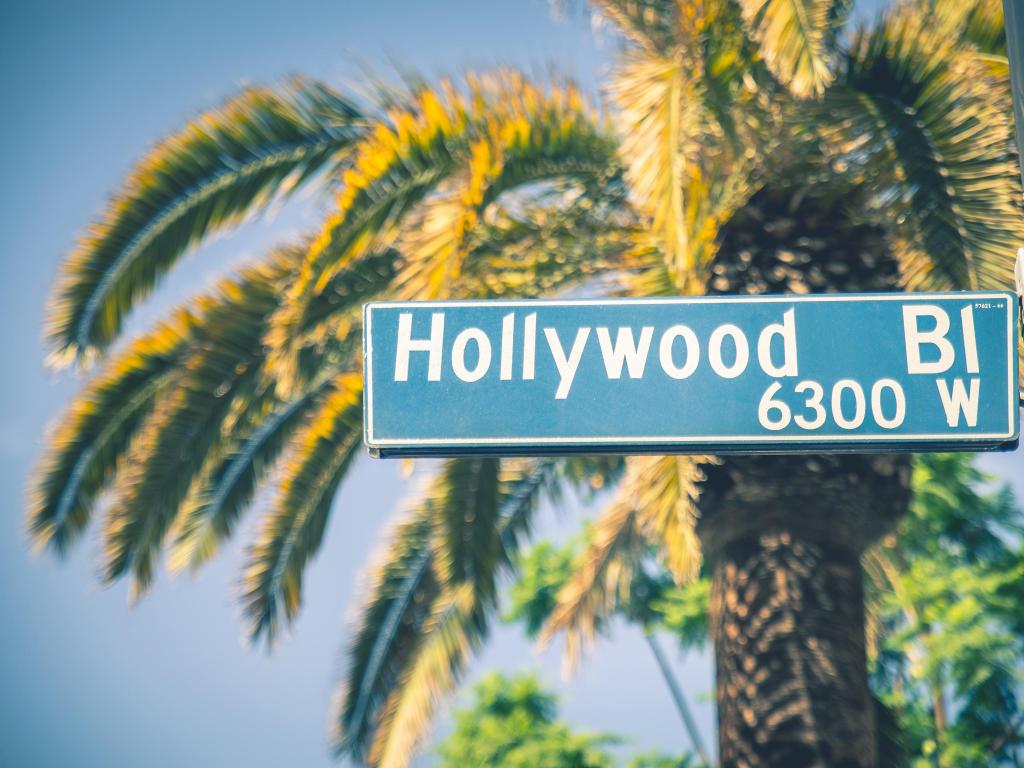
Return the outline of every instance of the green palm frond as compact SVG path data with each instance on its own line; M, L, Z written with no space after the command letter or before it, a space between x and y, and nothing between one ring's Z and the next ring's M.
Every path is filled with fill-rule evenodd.
M349 654L349 674L337 700L332 739L338 751L375 765L406 765L426 731L438 701L451 690L469 659L469 652L484 638L497 598L492 588L478 589L477 582L492 584L500 570L509 566L541 497L556 493L562 462L556 459L503 461L497 484L487 483L494 499L480 499L487 509L497 508L498 516L491 529L499 535L500 557L483 560L480 566L490 566L494 572L469 581L457 581L451 557L445 553L446 523L443 512L456 506L450 495L465 499L466 489L451 484L473 470L472 459L466 469L459 466L466 460L451 460L432 481L428 489L396 527L388 545L371 572L368 592Z
M138 594L150 584L162 545L192 484L208 460L224 449L233 416L267 393L261 369L263 349L260 343L268 319L278 302L277 286L294 270L295 252L284 250L268 262L245 270L240 277L224 280L215 294L196 303L202 322L195 327L188 353L180 363L174 386L163 394L125 459L123 470L118 473L105 527L105 556L103 574L108 583L130 572L134 578L134 589Z
M28 522L29 531L37 547L49 546L62 555L88 525L96 499L117 471L118 464L163 391L172 386L179 362L197 319L191 311L182 309L169 321L134 341L79 393L49 440L46 451L33 477Z
M570 287L598 277L639 270L642 264L661 259L659 252L643 246L643 235L635 225L601 203L582 195L573 199L567 210L531 206L513 215L504 210L497 212L471 234L466 263L458 284L458 295L498 298L504 296L529 297L550 296Z
M134 169L106 209L65 262L51 301L47 330L57 363L103 351L119 332L125 315L187 250L207 236L238 222L276 197L289 192L334 163L359 134L362 119L357 108L323 84L298 79L283 88L251 88L215 110L200 115L179 132L161 141Z
M907 11L886 17L876 29L860 34L853 46L839 84L824 102L825 117L839 127L836 143L854 163L866 158L871 181L878 187L881 204L892 215L895 231L901 236L900 251L906 280L912 289L1003 288L1012 284L1012 256L1024 240L1024 223L1018 204L1021 193L1009 114L992 95L1008 86L995 82L989 69L968 50L959 50L938 25Z
M234 447L224 455L215 457L213 468L205 472L198 484L190 493L182 509L174 543L170 553L170 564L173 569L196 568L213 557L222 541L229 537L242 513L252 500L262 481L281 455L290 437L312 410L316 409L333 383L334 375L326 375L301 394L289 401L279 403L268 413L260 413L257 423L234 442Z
M305 427L294 435L275 506L267 516L249 553L243 581L244 612L250 622L248 634L253 641L262 638L269 644L273 643L279 630L294 618L301 605L302 579L305 566L318 550L322 541L335 491L362 445L362 379L357 373L336 378L333 390Z
M409 111L394 111L354 147L354 164L346 172L337 207L310 248L306 264L268 338L287 381L296 329L305 325L311 303L341 271L358 268L360 260L394 245L401 219L443 184L458 184L457 200L441 223L445 235L432 241L427 269L420 269L426 281L415 286L419 298L429 298L459 275L465 255L464 239L489 203L512 188L545 179L566 176L588 180L605 178L616 173L614 146L574 87L554 87L545 91L516 73L502 73L470 82L468 96L447 83L439 90L423 88Z
M391 247L381 251L371 253L359 261L358 267L344 270L335 275L311 301L303 318L303 323L297 330L298 339L306 338L324 328L326 321L348 312L356 319L360 318L363 304L377 297L393 284L398 270L401 256L399 252ZM346 335L344 330L332 328L332 332L342 336Z
M1005 58L1007 54L1006 39L1004 24L1002 0L969 0L962 2L955 0L932 0L928 3L923 3L922 12L933 14L939 23L960 39L974 47L982 54Z
M463 254L457 277L447 280L444 294L453 298L530 297L550 295L596 277L622 271L636 271L656 255L634 217L625 212L622 184L601 185L598 189L581 189L571 184L551 184L543 195L532 189L530 196L490 205L485 216L458 237ZM462 213L461 203L450 192L439 193L419 206L407 221L397 247L403 252L391 294L410 299L435 294L429 286L439 264L443 265L453 245L454 219Z
M798 98L802 98L820 95L834 78L833 60L836 28L845 15L845 3L841 0L739 0L745 22L752 37L759 45L759 52L771 73Z
M680 3L673 0L592 0L592 4L600 16L614 23L627 38L636 44L654 51L666 51L676 46L678 42L677 13Z
M976 46L981 53L1003 57L1007 57L1007 46L1003 14L1003 6L1001 0L976 0L969 8L963 29L963 39Z
M406 768L428 734L439 701L455 687L475 652L486 637L488 628L487 615L493 608L481 606L471 584L466 583L446 589L435 601L430 614L422 629L425 640L417 652L414 662L405 674L401 687L394 690L382 709L380 719L368 757L368 763L378 768Z
M446 583L470 582L481 598L491 598L496 590L495 577L501 553L500 529L498 524L499 502L498 492L499 460L494 458L465 458L447 462L436 487L440 494L430 504L441 523L442 540L439 550L438 566Z
M338 753L348 753L360 761L365 758L372 743L381 709L395 688L401 684L404 670L409 664L424 636L422 629L428 618L433 602L442 589L435 567L434 556L437 544L436 518L428 505L418 505L395 526L390 542L371 572L367 595L360 612L360 622L349 651L349 673L343 690L337 698L332 740Z

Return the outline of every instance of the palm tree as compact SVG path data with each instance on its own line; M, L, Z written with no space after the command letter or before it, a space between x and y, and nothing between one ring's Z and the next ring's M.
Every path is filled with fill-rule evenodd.
M864 28L845 32L846 3L823 0L598 0L594 11L619 31L623 47L608 87L608 115L595 111L569 83L536 84L513 72L499 72L431 86L418 81L355 98L310 81L248 90L161 142L133 171L65 264L55 289L47 327L55 364L103 362L59 424L33 481L29 526L37 545L62 552L83 534L101 497L109 497L103 524L105 582L129 577L138 596L151 584L164 552L171 570L197 568L210 559L268 484L276 488L245 569L243 602L252 640L272 643L301 607L303 569L320 547L335 492L361 449L360 306L372 297L412 299L549 295L569 289L631 295L725 292L876 290L1006 287L1024 230L1010 119L1008 73L998 0L921 0L900 5ZM756 458L517 459L467 458L445 461L399 520L371 573L334 718L337 751L376 766L405 766L426 735L440 699L453 689L493 618L500 586L540 499L571 489L617 484L617 495L599 519L584 565L561 593L547 633L564 633L570 658L579 654L628 584L631 564L653 541L677 580L692 578L704 556L713 574L712 615L722 765L875 765L874 724L866 682L860 554L898 519L908 503L908 462L898 456ZM320 231L223 281L156 328L110 353L126 315L186 252L294 190L311 184L328 191L334 204Z

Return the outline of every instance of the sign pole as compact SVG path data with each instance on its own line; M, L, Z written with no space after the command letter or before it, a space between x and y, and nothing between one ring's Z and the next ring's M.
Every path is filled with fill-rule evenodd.
M1003 0L1005 33L1007 38L1008 55L1011 77L1011 88L1018 148L1024 148L1024 2L1020 0ZM1024 177L1024 154L1019 153L1018 158L1021 164L1022 179Z
M1011 79L1011 90L1019 161L1021 166L1022 180L1024 180L1024 0L1003 0L1004 20ZM1021 321L1021 335L1024 340L1024 248L1020 248L1017 254L1015 268L1016 290ZM1019 397L1021 406L1024 406L1024 392Z

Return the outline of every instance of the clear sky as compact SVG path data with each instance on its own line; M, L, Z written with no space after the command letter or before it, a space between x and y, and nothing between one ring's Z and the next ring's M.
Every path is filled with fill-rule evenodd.
M308 573L305 609L290 638L272 655L243 648L235 594L241 551L251 531L197 578L163 579L145 602L129 611L123 586L103 591L97 584L98 541L92 534L66 563L29 555L23 528L26 476L39 453L46 426L54 422L80 382L73 373L54 374L44 369L40 329L44 303L58 263L131 165L156 139L247 83L273 81L298 72L342 85L359 76L359 62L386 73L391 62L432 75L505 65L572 75L592 92L613 51L596 39L580 14L554 19L545 0L501 3L203 0L92 3L6 0L0 7L0 80L4 109L0 129L0 160L8 180L0 188L1 362L0 409L0 766L328 766L325 727L329 698L339 672L358 572L405 489L394 464L363 460L337 500L325 546ZM652 660L637 631L619 626L572 682L560 681L557 654L541 655L513 629L503 629L472 671L535 669L563 693L566 717L582 727L613 730L643 749L682 750L686 740ZM129 325L135 332L225 270L316 224L325 202L314 197L287 205L273 220L256 222L192 255ZM706 658L676 661L709 743L711 730L710 669ZM1024 460L1019 453L990 459L990 465L1021 482ZM547 530L573 529L576 518L547 515Z

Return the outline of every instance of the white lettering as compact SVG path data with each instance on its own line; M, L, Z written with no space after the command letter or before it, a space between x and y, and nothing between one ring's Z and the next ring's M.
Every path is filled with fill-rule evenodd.
M637 379L643 376L647 358L654 331L653 326L645 326L641 328L639 344L634 341L632 328L626 327L618 327L614 348L608 327L599 327L596 330L601 351L608 379L621 379L623 364L627 366L630 378Z
M791 412L789 407L784 401L773 398L782 387L781 383L775 381L763 394L758 407L758 418L762 426L769 430L776 431L783 429L789 424L791 417ZM774 411L778 412L778 417L773 419L770 414Z
M963 379L957 377L953 382L952 393L946 380L940 379L936 382L949 427L959 427L960 415L962 411L969 427L976 427L980 389L980 378L974 378L970 379L970 392L968 396Z
M535 376L535 363L536 331L537 317L536 313L532 313L526 316L524 326L524 341L523 364L522 368L523 372L523 380L533 380Z
M922 373L931 374L945 372L954 364L954 349L945 337L950 328L950 320L945 311L934 305L905 305L903 309L905 343L908 371L912 374ZM932 362L921 362L921 347L926 344L934 346L939 350L939 360ZM930 331L921 331L918 322L921 317L931 317L935 322L935 327Z
M457 376L463 381L474 382L482 378L486 373L491 361L491 344L486 334L480 328L470 327L459 333L454 342L452 350L452 367ZM465 354L467 345L471 341L476 341L478 349L477 362L473 369L468 369L465 363Z
M820 428L826 421L827 413L822 403L824 391L820 383L810 380L806 380L799 383L795 388L795 392L800 393L809 392L804 404L805 408L812 410L815 416L810 419L802 415L795 415L795 422L802 429L811 430Z
M500 361L500 380L512 380L513 351L514 339L514 323L515 317L513 312L503 317L502 326L502 331Z
M660 364L667 375L674 379L684 379L693 374L699 364L700 354L699 343L695 333L689 327L682 325L673 325L664 332L660 340L659 353ZM686 348L686 357L684 365L680 367L676 366L673 357L673 345L676 338L683 338Z
M782 323L768 325L760 334L757 347L759 363L763 371L767 374L774 377L794 376L798 375L796 330L794 308L784 313ZM772 341L775 336L781 336L783 341L783 362L781 366L776 366L772 359Z
M871 405L873 417L878 425L886 429L894 429L900 426L905 419L906 411L906 403L905 394L900 384L892 379L880 379L872 386L871 395ZM890 419L884 415L882 400L882 392L887 389L891 391L895 400L895 413Z
M850 379L841 379L833 386L831 398L832 414L837 425L843 429L856 429L863 423L866 413L866 403L863 389L859 383ZM853 416L849 418L844 414L842 404L842 396L844 391L851 391L854 396L855 407Z
M552 328L545 328L544 333L560 376L560 382L555 395L555 399L565 399L570 389L581 359L583 351L591 329L587 327L580 327L577 332L570 354L566 356L556 330Z
M961 309L962 331L967 371L967 373L979 373L979 364L973 313L973 309L971 305L967 305Z
M729 379L736 378L744 372L749 360L749 346L746 338L741 329L731 324L726 324L715 329L710 337L708 354L711 367L719 376ZM725 336L731 337L735 347L735 360L731 366L725 366L722 357L722 347Z
M444 330L444 313L433 313L431 317L431 331L429 340L415 340L411 339L412 327L412 313L400 313L399 318L398 337L396 350L395 381L408 381L409 356L413 352L428 352L428 381L439 381L441 377L442 357L442 349Z

